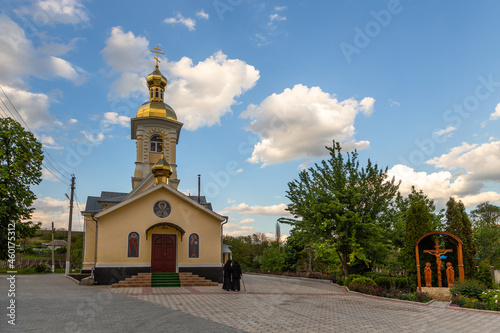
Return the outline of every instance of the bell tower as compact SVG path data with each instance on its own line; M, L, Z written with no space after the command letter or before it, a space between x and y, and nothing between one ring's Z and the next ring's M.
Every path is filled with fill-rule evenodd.
M178 142L181 128L183 124L177 120L176 114L172 108L164 102L164 94L167 83L167 79L162 74L159 69L159 65L160 61L157 55L164 54L157 46L152 52L156 53L155 59L156 63L154 71L146 77L148 88L149 101L141 105L138 110L135 118L131 119L131 139L136 140L136 148L137 152L135 172L132 178L132 186L134 190L145 178L152 170L153 166L163 157L170 166L172 173L168 183L176 189L180 181L177 179L176 162L176 146Z

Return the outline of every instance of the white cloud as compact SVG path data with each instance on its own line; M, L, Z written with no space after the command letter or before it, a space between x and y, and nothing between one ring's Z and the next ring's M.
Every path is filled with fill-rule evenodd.
M136 37L131 31L127 32L124 32L122 27L118 26L112 28L110 36L106 41L106 46L101 52L106 63L114 70L118 72L141 72L148 69L148 62L147 60L150 54L149 49L149 42L145 37L139 36Z
M52 25L56 23L69 24L75 24L88 22L89 18L85 7L79 0L40 0L35 2L30 6L23 7L17 11L17 13L31 16L34 22L39 26L47 24Z
M355 132L354 121L358 113L370 114L373 110L374 98L366 97L360 102L351 98L340 102L333 96L317 87L310 88L297 83L292 89L287 88L280 94L273 94L265 99L257 106L252 104L241 114L241 118L248 118L252 120L247 129L259 135L260 141L254 147L252 155L248 160L252 163L263 163L263 166L273 163L279 163L292 160L325 156L327 152L324 146L331 146L333 140L340 142L345 150L364 149L370 145L368 141L355 142L354 137Z
M49 99L47 95L38 93L34 93L27 91L6 86L3 86L4 91L12 102L16 109L27 124L32 129L36 129L43 126L48 126L52 124L55 119L49 112ZM13 114L13 118L19 121L18 117L11 105L6 100L6 103Z
M490 116L490 120L495 120L500 118L500 102L495 108L495 112L493 112Z
M55 174L47 169L48 168L42 167L42 179L45 181L59 182L60 180Z
M235 205L228 207L224 208L223 212L234 212L247 215L255 215L276 216L284 216L290 214L284 209L288 206L282 202L282 204L267 206L250 206L245 203L240 203L242 204Z
M163 22L167 24L179 24L183 25L189 29L187 30L194 31L195 29L196 21L190 18L185 18L181 13L177 13L176 17L165 18Z
M274 9L276 11L282 11L287 9L287 6L275 6Z
M485 182L485 181L500 182L499 172L500 168L500 141L492 141L481 145L464 143L460 146L451 149L449 153L434 158L426 162L426 163L434 165L437 167L450 170L461 169L467 170L468 176L471 180Z
M390 107L396 106L400 106L400 103L396 101L389 99L390 105Z
M108 112L104 113L104 118L103 122L106 127L110 124L117 124L123 127L130 127L130 118L125 116L119 115L118 113L114 112Z
M83 38L73 38L68 44L60 43L59 43L52 41L48 43L46 42L42 42L42 46L36 49L39 53L48 55L57 56L63 55L71 51L76 49L76 43Z
M2 33L0 36L0 68L0 83L8 86L20 88L26 88L25 77L34 76L43 79L50 79L56 77L61 77L72 81L76 83L81 83L85 78L85 72L81 69L62 59L57 57L45 54L34 48L32 41L27 38L22 28L4 14L0 14L0 30Z
M208 21L209 17L209 14L204 12L203 8L202 10L198 11L196 14L196 16L202 19L207 19Z
M277 13L276 13L269 15L270 24L271 23L275 21L277 21L277 22L286 20L286 17L282 16Z
M255 222L255 220L250 218L246 218L248 219L244 219L239 222L239 224L246 224Z
M224 231L224 235L232 236L234 237L250 235L254 233L258 232L257 228L250 226L241 226L233 224L227 224L223 226Z
M253 87L259 78L259 71L239 59L228 59L226 55L219 51L215 54L194 66L190 58L184 57L177 62L168 62L168 71L171 76L171 81L166 92L167 103L176 110L180 121L185 123L184 127L189 130L194 130L203 126L210 126L220 123L220 118L224 115L231 112L231 106L236 103L235 98Z
M163 66L162 71L169 81L165 94L165 102L173 107L177 114L180 121L184 123L184 128L188 130L194 130L200 127L219 124L222 116L231 112L231 106L236 103L236 98L253 87L259 78L259 71L239 59L230 59L220 51L195 65L190 58L184 57L178 61L165 61ZM140 36L136 36L131 32L124 32L121 27L114 27L102 53L105 60L119 76L111 85L108 97L112 99L130 97L133 93L147 98L147 92L145 78L153 67L148 48L149 43L147 39ZM122 56L120 55L127 52L130 48L132 50L130 55ZM114 59L118 59L116 64Z
M464 143L460 146L451 149L449 153L431 159L426 163L433 164L436 168L445 169L432 173L418 172L408 166L397 164L388 171L390 177L395 176L397 180L401 180L400 192L405 195L409 194L412 184L418 190L422 190L431 198L436 200L438 207L442 208L447 200L451 197L455 197L463 201L466 206L470 207L485 201L496 202L500 201L500 193L492 191L483 191L491 183L499 183L500 157L500 141L494 141L483 144L470 144Z
M438 136L447 135L447 137L451 136L451 133L457 129L457 128L451 125L450 125L445 129L439 130L433 133Z
M99 133L95 135L86 131L82 131L80 132L84 135L85 139L86 140L90 142L94 145L98 145L104 140L105 136L103 133Z
M236 201L234 200L232 200L228 198L227 203L230 203L228 204L233 203Z
M47 196L43 198L39 198L35 201L33 206L36 208L31 220L36 223L38 222L42 222L42 227L46 228L50 228L52 222L54 222L56 228L68 228L69 206L69 200L61 200L53 198ZM79 225L77 221L81 220L78 216L79 212L74 209L73 230L81 230L81 225Z

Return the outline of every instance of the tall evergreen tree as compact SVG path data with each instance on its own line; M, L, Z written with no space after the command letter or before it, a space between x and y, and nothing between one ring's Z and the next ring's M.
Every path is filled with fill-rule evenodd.
M434 231L433 224L435 218L431 211L434 207L433 201L427 198L427 196L421 191L417 193L413 187L412 192L409 196L408 200L410 205L406 214L405 224L404 245L404 261L408 278L411 284L416 285L417 283L417 276L416 257L415 246L418 239L426 233ZM424 239L419 247L421 252L423 248L429 247L428 243L433 241L428 237Z
M460 201L457 202L452 196L447 203L446 216L446 231L458 237L463 243L462 249L463 253L464 268L465 278L473 278L477 273L474 259L477 251L476 246L473 240L473 235L470 221L464 207L463 203ZM451 246L454 244L447 238L446 245ZM452 254L449 256L456 256L456 254Z

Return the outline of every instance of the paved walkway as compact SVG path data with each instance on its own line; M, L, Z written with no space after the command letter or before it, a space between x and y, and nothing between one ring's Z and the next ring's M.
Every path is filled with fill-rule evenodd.
M149 288L110 288L106 286L83 287L77 285L61 275L46 275L42 276L18 276L16 300L19 304L16 329L12 332L184 332L287 332L291 331L306 332L491 332L500 332L500 314L490 312L436 307L423 304L378 298L356 293L348 293L344 289L328 283L270 276L244 275L247 292L225 292L219 287ZM5 310L7 284L3 277L0 286L0 307ZM1 333L6 324L5 318L0 327Z

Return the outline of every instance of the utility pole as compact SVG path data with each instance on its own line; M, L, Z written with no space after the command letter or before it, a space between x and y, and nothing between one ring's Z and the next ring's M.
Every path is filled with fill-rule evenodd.
M52 273L56 272L55 271L54 253L54 222L52 222Z
M75 175L72 175L71 189L70 206L69 217L68 234L67 247L66 260L65 275L69 275L70 271L70 262L71 240L72 221L73 207L73 203L75 184Z

